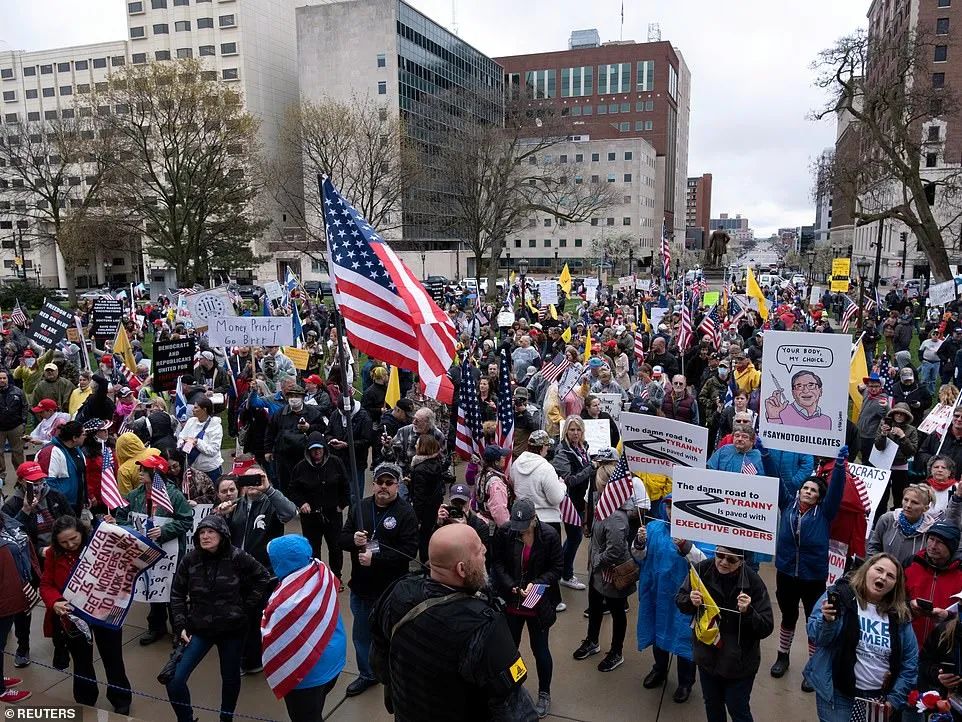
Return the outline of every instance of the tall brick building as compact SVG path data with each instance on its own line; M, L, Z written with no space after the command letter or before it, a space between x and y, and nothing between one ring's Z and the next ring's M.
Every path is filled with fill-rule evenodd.
M710 233L709 225L711 214L712 174L708 173L698 177L689 177L687 181L686 204L686 246L691 249L703 249L705 240Z

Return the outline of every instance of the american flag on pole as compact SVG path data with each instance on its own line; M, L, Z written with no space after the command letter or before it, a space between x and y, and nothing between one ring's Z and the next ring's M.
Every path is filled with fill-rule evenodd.
M173 504L167 491L166 484L164 480L159 473L155 471L152 477L151 483L146 490L146 497L148 502L153 504L155 508L159 507L173 514L174 510Z
M852 320L856 315L859 307L846 295L842 293L842 299L845 306L841 319L841 331L844 333L848 332L849 327Z
M108 510L112 510L118 508L127 507L128 503L120 493L117 485L116 476L113 467L113 450L104 443L102 457L101 498Z
M482 456L484 444L479 395L477 383L469 365L466 360L461 366L461 385L457 415L455 449L457 453L465 459L470 459L473 455Z
M511 363L506 348L501 349L499 361L499 383L497 407L498 426L497 431L498 445L509 450L513 448L514 426L514 420L513 401L510 374ZM505 476L507 477L509 467L511 460L511 454L505 460Z
M661 255L663 267L663 278L666 286L668 285L670 276L671 255L668 238L667 224L663 222L663 229L661 241Z
M693 335L691 311L689 304L685 301L683 292L682 312L681 323L678 338L678 347L680 352L684 352L690 345L693 339Z
M543 377L548 384L558 380L567 369L571 366L571 362L564 353L557 353L554 358L548 361L542 366L541 371Z
M718 307L716 304L705 316L698 328L698 332L711 339L716 349L720 347L721 339L721 324Z
M633 492L632 479L627 463L625 455L622 453L616 468L597 501L594 513L596 520L602 521L618 509L631 497Z
M369 223L337 191L328 177L321 180L333 296L344 321L349 341L359 350L372 357L403 369L417 373L426 395L444 403L453 402L453 386L447 373L455 357L456 331L449 317L440 309L420 282Z
M733 294L729 299L728 312L728 316L732 325L737 325L740 320L746 313L746 306L740 302Z
M566 495L562 500L560 504L560 512L563 522L568 525L575 526L582 526L582 519L569 496Z
M531 588L521 603L521 606L528 609L534 609L537 604L541 599L547 589L547 585L543 584L532 584Z
M25 326L29 323L26 315L21 306L19 299L17 299L13 311L11 312L10 319L13 324L21 326Z
M879 360L879 368L878 372L883 384L883 387L887 396L891 398L894 394L896 381L890 374L890 365L887 355L883 354L882 355Z
M884 701L871 699L860 698L856 697L852 706L851 722L887 722L888 718L888 713Z
M308 565L284 578L268 600L261 623L264 675L276 698L281 699L301 683L320 658L337 629L340 613L337 592L339 584L337 578L329 568L317 559L312 559Z

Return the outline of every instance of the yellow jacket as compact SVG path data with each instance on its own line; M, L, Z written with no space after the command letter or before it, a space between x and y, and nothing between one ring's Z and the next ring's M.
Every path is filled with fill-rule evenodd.
M648 493L650 500L655 501L662 498L672 491L672 481L670 477L664 475L647 472L634 474L639 477L644 484Z
M753 391L760 388L761 380L761 372L754 367L753 363L749 361L747 366L744 371L739 371L736 367L734 370L734 379L739 390L749 394Z
M148 447L132 432L126 432L117 438L115 450L118 467L117 480L118 488L122 496L126 497L132 490L140 485L139 474L140 468L137 463L147 457L160 455L160 451L156 448Z
M68 401L68 408L67 410L71 418L75 417L78 411L84 402L92 393L92 388L89 384L86 389L76 388L72 391Z

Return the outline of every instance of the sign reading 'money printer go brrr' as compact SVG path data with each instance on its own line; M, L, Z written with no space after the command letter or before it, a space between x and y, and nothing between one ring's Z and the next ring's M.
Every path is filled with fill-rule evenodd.
M214 318L209 320L208 335L209 345L213 347L252 346L293 346L293 330L291 317L231 317Z

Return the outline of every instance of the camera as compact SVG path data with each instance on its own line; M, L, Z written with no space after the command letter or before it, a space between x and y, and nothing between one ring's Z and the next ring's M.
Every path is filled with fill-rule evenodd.
M465 517L464 510L460 507L455 505L449 504L445 504L444 507L446 510L450 519L461 519Z

